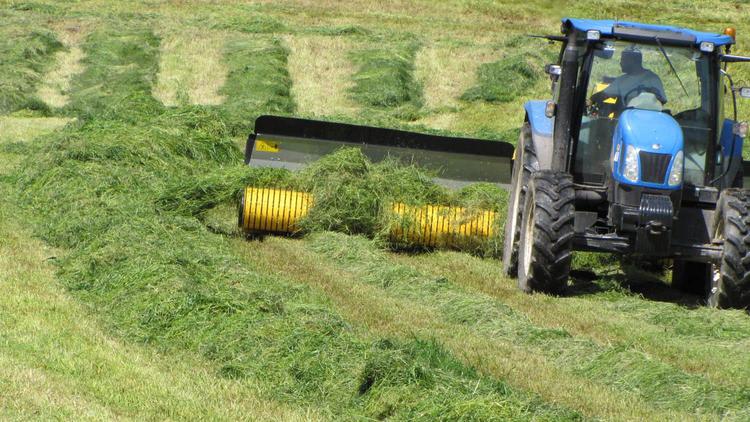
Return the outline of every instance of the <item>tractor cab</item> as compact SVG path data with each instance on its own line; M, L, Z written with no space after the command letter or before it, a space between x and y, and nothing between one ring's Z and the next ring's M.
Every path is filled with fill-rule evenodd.
M699 186L706 184L706 168L709 146L716 141L716 124L719 120L718 84L710 82L717 79L712 73L711 56L694 48L655 45L617 40L608 40L591 47L588 87L582 88L585 98L574 156L573 175L577 182L596 185L606 182L613 164L618 167L611 174L612 178L627 184L635 184L668 190L680 189L683 183ZM643 160L655 163L640 169L639 160L632 160L626 165L628 149L633 156L635 149ZM613 143L615 137L621 142L624 135L629 144Z
M552 100L527 102L526 115L514 162L504 256L506 271L519 276L519 286L524 290L561 291L566 281L572 249L627 254L647 258L674 259L676 272L696 279L689 282L696 290L706 290L709 300L721 306L750 306L750 248L735 253L747 262L748 273L721 275L722 262L728 262L726 242L737 243L724 221L739 208L728 203L746 202L750 213L750 191L741 194L729 188L741 188L743 180L742 144L748 125L737 121L736 94L750 97L750 89L735 87L727 70L727 63L750 61L747 57L730 55L735 33L731 27L717 34L675 27L605 20L563 19L561 36L543 37L562 44L558 62L545 67L552 80ZM720 285L730 279L748 280L747 291L739 302L727 298L729 289Z

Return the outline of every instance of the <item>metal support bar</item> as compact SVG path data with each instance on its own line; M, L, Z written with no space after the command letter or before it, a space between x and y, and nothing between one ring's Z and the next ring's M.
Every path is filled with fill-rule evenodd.
M567 159L569 150L571 127L578 71L578 50L576 44L576 32L572 31L569 36L567 44L562 56L562 72L560 77L558 101L556 109L553 142L553 150L551 168L557 171L567 171Z

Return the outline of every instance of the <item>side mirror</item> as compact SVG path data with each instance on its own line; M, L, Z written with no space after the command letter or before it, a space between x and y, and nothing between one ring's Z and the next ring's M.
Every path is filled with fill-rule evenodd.
M544 68L545 73L549 75L551 82L551 88L552 96L555 97L556 86L560 76L562 72L561 66L554 64L547 64Z
M611 59L614 55L615 51L615 49L609 46L606 46L602 48L595 48L594 51L594 56L598 57L599 58L607 60Z
M547 64L544 69L545 73L547 73L551 78L555 78L561 75L561 66L553 64Z
M733 131L732 129L734 135L736 135L744 139L747 136L748 132L748 123L746 122L738 122L733 125Z
M750 87L738 87L740 88L736 88L736 90L742 98L750 98Z

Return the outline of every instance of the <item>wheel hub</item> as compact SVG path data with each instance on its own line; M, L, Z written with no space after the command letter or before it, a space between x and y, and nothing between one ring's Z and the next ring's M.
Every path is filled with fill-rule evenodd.
M524 217L526 225L526 229L523 234L524 238L523 241L524 245L523 256L523 260L522 264L526 274L528 275L530 271L531 261L531 256L533 247L534 235L535 228L534 227L534 221L533 217L534 213L534 209L533 204L529 209L527 213Z

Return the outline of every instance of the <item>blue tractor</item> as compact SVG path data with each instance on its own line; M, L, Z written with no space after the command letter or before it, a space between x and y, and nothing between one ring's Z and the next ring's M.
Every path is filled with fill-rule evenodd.
M750 189L743 189L742 143L748 124L737 122L736 96L750 97L750 88L735 87L727 70L727 63L750 61L745 57L730 54L735 34L731 27L719 35L680 28L607 20L563 19L562 34L543 37L562 44L558 62L545 67L552 81L552 100L526 102L526 116L514 156L508 219L506 226L504 266L507 273L517 277L521 290L561 293L567 285L573 249L624 254L647 260L671 259L673 263L673 285L705 296L708 306L746 308L750 306Z

